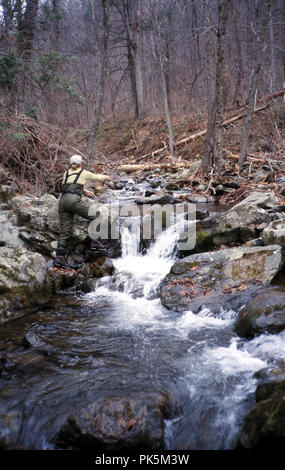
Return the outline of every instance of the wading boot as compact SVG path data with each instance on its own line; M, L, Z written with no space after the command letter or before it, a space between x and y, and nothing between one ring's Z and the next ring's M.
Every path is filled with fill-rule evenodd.
M103 256L107 256L108 254L106 249L104 245L98 240L91 240L90 243L89 250L93 251L92 252L92 255L95 255L95 257Z
M66 260L65 256L63 256L57 255L54 261L54 266L64 268L71 268L71 266Z
M82 265L78 264L71 264L67 262L66 255L66 251L62 248L58 248L56 251L56 257L54 261L54 266L61 268L72 269L77 269Z
M57 255L54 261L54 266L62 268L71 269L79 269L82 265L82 263L76 264L77 263L72 264L68 263L65 257Z
M101 249L105 249L105 246L98 240L91 240L90 243L90 248L88 249L94 250Z

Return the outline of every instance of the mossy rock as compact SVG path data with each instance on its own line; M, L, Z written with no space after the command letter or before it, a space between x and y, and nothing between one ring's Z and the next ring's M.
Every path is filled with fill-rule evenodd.
M164 425L165 419L169 419L172 406L172 398L168 391L159 390L139 394L135 393L125 397L112 396L99 398L94 402L70 414L53 440L57 448L79 449L84 450L98 448L108 451L150 449L162 450L164 446Z
M263 393L258 392L259 400L251 410L247 416L239 438L237 447L249 449L260 449L264 450L283 449L285 442L285 380L277 381L262 384L263 389Z
M0 293L2 294L0 310L0 324L10 320L18 318L28 313L36 311L47 304L51 295L51 285L47 275L46 262L43 256L37 253L33 253L22 247L8 246L0 247Z
M242 309L239 313L238 319L235 325L235 332L241 337L245 337L250 338L258 334L261 334L266 332L274 334L282 331L285 327L285 290L273 288L269 288L252 298Z
M226 301L228 308L228 302L233 299L236 305L235 297L242 297L242 292L253 286L268 285L283 265L281 247L275 245L266 247L241 247L196 254L178 260L172 267L170 272L163 280L160 287L160 295L162 304L167 308L177 311L182 311L188 309L199 311L198 307L206 304L221 308Z

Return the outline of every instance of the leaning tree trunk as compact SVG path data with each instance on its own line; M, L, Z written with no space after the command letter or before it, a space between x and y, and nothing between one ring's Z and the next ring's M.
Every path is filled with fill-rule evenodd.
M17 20L17 32L16 36L17 54L21 62L21 68L18 76L17 89L17 106L20 106L23 110L28 105L33 104L34 94L33 85L29 79L31 71L33 47L35 38L37 17L39 10L39 0L26 0L24 12L23 9L23 2L18 0L15 4L15 13Z
M256 32L256 38L257 44L255 52L255 58L256 56L254 67L251 76L246 104L247 106L247 112L243 120L242 131L241 144L240 155L238 163L239 167L242 167L246 160L247 155L248 143L249 136L251 123L253 118L255 102L255 98L257 89L258 78L261 66L262 54L266 29L266 24L268 20L268 13L270 9L270 2L268 1L266 6L268 11L264 16L260 29L259 36Z
M141 0L133 1L135 0L128 0L125 5L125 9L124 13L119 10L124 21L127 37L128 61L131 84L131 89L135 106L135 119L142 119L145 115L145 104L143 80L142 67L142 44L141 21Z
M114 7L118 10L123 22L126 34L128 69L130 78L131 90L135 111L135 119L139 119L145 117L145 106L144 89L142 67L142 44L141 21L141 0L125 0L121 3L116 0L111 0Z
M12 49L13 33L13 24L14 16L13 7L10 0L1 0L0 5L2 8L2 12L4 23L3 21L2 28L2 41L5 43L6 47L9 51Z
M95 149L97 134L99 129L103 105L104 96L105 92L105 86L107 71L107 55L109 32L109 0L102 0L103 14L103 36L101 42L100 68L99 73L97 89L95 105L94 104L93 116L87 146L86 155L89 160Z
M213 103L209 114L202 167L204 176L208 174L214 169L219 169L222 163L222 125L224 117L226 83L225 82L225 56L227 23L230 0L218 0L219 17L219 21L217 39L217 56L216 71L215 94Z
M139 119L139 107L137 91L136 80L136 72L134 59L133 55L131 42L129 37L127 37L127 48L128 66L130 78L131 88L131 90L133 98L135 110L135 119Z
M152 19L154 34L155 51L158 60L162 91L163 95L163 99L165 114L167 125L168 131L169 147L170 155L174 157L174 142L173 131L170 112L170 101L168 93L167 81L166 76L165 66L163 53L161 49L159 29L157 17L153 7L152 10Z
M141 0L138 0L138 4L137 4L135 12L134 25L135 30L134 33L136 47L135 48L134 61L135 67L136 85L136 89L138 104L138 118L142 119L145 115L145 102L144 91L143 78L142 55L142 44L141 21Z
M18 23L18 37L17 35L18 43L18 52L21 59L27 60L30 58L32 51L35 33L36 23L36 18L38 13L39 7L39 0L27 0L25 9L24 14L21 19Z
M254 111L256 90L257 90L257 84L260 67L260 59L258 54L256 63L252 72L247 100L247 112L243 120L242 131L241 144L240 155L238 164L241 168L246 159L247 153L249 133Z

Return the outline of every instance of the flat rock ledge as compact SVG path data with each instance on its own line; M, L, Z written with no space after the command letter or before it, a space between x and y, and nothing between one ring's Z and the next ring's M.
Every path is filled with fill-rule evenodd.
M274 277L283 268L282 250L279 245L256 247L240 247L211 252L195 254L179 260L172 267L169 274L163 280L160 287L160 296L162 304L167 308L179 312L187 310L197 313L203 306L209 308L214 312L220 311L221 307L227 309L231 308L238 309L256 293L260 288L270 284Z

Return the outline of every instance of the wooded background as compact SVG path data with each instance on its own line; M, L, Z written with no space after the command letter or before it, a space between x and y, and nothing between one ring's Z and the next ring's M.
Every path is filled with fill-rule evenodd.
M225 112L247 106L248 125L255 102L285 87L285 0L25 0L0 0L0 108L11 116L20 114L65 128L86 128L90 129L86 153L92 155L100 123L104 120L127 118L141 119L147 116L165 116L168 130L170 155L174 153L171 117L176 114L208 113L208 136L205 147L208 157L204 166L206 172L217 163L221 146L219 130ZM242 143L246 146L246 134Z

